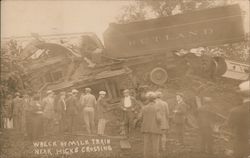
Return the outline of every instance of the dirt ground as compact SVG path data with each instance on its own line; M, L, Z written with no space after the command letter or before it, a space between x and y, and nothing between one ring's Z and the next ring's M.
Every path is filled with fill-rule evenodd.
M142 136L138 128L134 133L129 139L129 142L131 146L131 149L121 149L120 142L121 139L118 137L108 137L111 141L112 153L107 153L103 152L97 153L92 153L88 155L80 154L75 154L55 156L55 155L51 156L46 154L38 155L34 154L34 149L33 142L28 140L24 137L13 130L7 130L1 131L0 140L1 147L0 148L0 158L30 158L28 157L37 158L47 158L51 157L60 158L70 158L93 157L106 157L135 158L143 158L143 143ZM225 154L225 150L231 148L230 143L226 140L222 139L217 135L214 141L214 154L212 155L207 154L200 152L200 137L197 129L193 129L186 127L184 141L183 145L177 144L175 132L173 128L169 133L167 141L167 146L165 151L161 151L161 157L174 158L226 158ZM84 132L79 131L74 133L74 135L56 135L42 138L38 141L69 140L83 140L95 138L97 139L108 138L106 137L90 136L84 135Z

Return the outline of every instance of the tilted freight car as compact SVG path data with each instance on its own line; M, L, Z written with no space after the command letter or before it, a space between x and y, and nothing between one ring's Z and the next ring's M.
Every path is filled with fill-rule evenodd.
M93 33L69 34L40 36L34 35L35 41L26 46L21 53L21 63L24 69L24 75L26 79L35 91L42 91L51 90L60 91L75 88L82 89L87 86L94 88L97 95L98 90L107 90L112 98L119 98L122 89L129 88L133 88L150 83L161 85L165 84L168 78L181 76L191 72L207 78L212 78L215 76L222 76L227 70L227 65L224 59L220 57L212 57L208 55L199 55L191 53L181 54L180 50L201 47L212 46L243 41L244 39L244 32L241 11L238 5L227 6L189 12L188 13L134 22L126 24L111 24L104 34L104 45L99 38ZM76 44L70 44L71 41L77 41ZM22 41L21 37L18 41ZM26 38L22 40L30 40Z

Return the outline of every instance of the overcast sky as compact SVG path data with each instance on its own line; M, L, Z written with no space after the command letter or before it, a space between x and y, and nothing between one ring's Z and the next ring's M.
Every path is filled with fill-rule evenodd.
M32 0L28 1L3 1L1 7L1 37L20 36L27 36L33 32L38 33L42 35L46 34L63 33L86 32L94 32L100 37L102 37L102 34L107 27L110 22L114 22L116 17L120 12L121 7L132 2L127 1L65 1L35 1ZM245 9L247 9L247 14L249 14L249 2L248 0L230 0L232 1L243 2L248 2L248 3L242 3L241 6ZM249 22L244 26L249 26Z
M2 2L1 11L1 36L5 37L8 36L18 36L29 35L32 31L40 34L69 33L78 32L95 32L99 36L101 36L103 32L108 26L109 22L114 22L115 18L119 13L120 8L130 2L127 1L95 1L91 2L85 1L47 1L43 2L39 1L28 1L24 2L12 1L8 1L6 2Z

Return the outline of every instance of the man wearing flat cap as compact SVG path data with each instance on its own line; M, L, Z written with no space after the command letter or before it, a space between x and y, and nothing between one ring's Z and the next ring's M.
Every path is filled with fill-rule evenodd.
M23 101L21 97L20 99L20 93L18 92L16 93L15 94L15 98L13 100L13 117L14 129L18 131L19 132L21 132L22 129L21 125L22 127L22 123L21 119L22 121Z
M95 97L92 93L91 95L91 89L89 88L85 88L85 95L81 97L80 102L80 103L83 108L84 121L87 129L88 134L92 134L94 131L95 125L94 121L95 115L95 110L97 102Z
M107 113L108 105L107 100L105 96L106 96L106 92L105 91L101 91L100 90L99 95L97 102L97 115L98 119L97 134L100 135L104 135L105 128L107 121Z
M77 112L78 102L77 96L78 94L78 90L74 89L71 92L71 94L65 102L66 106L66 116L67 122L66 120L67 128L67 132L68 130L71 134L73 131L73 129L75 125L77 113L79 112Z
M249 156L250 154L249 135L250 137L250 81L245 81L239 85L239 89L238 91L240 95L241 95L243 100L242 104L238 106L231 110L227 123L231 128L232 132L234 136L233 140L234 158L244 158Z
M124 96L121 101L121 106L123 113L123 126L122 135L129 135L129 134L132 130L133 127L134 129L134 121L135 117L138 112L139 106L136 100L133 96L130 95L130 91L127 89L126 88L123 92Z

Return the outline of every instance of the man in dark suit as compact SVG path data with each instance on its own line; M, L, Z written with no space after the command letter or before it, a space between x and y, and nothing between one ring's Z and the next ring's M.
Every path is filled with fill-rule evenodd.
M159 105L161 110L162 120L161 128L163 131L161 138L161 143L160 143L163 151L164 150L166 149L167 137L167 133L169 129L169 124L168 120L169 114L169 110L168 103L162 99L163 95L162 92L158 91L155 92L155 93L157 97L155 101L157 102L157 105Z
M47 96L42 100L42 102L44 109L43 107L44 124L44 134L47 135L52 134L54 130L55 116L55 103L54 105L55 101L54 96L55 96L53 91L52 90L48 90L47 92Z
M64 123L65 123L66 113L67 107L65 97L66 97L66 93L65 92L61 92L59 98L59 99L56 105L55 110L58 116L59 126L59 131L62 132L63 132L65 128Z
M142 119L141 132L143 133L144 145L144 158L159 158L159 153L160 139L163 132L162 128L161 130L161 125L163 122L163 117L166 117L161 114L161 109L158 102L155 101L156 97L157 97L155 93L153 92L149 92L146 95L147 100L148 98L148 104L144 107L142 109Z
M233 141L234 157L237 158L244 158L250 155L250 145L249 141L250 131L250 95L249 97L250 91L250 81L246 81L239 85L239 93L242 95L243 99L243 103L237 107L231 110L227 124L231 127L232 132L234 136Z
M197 110L197 119L201 137L201 148L202 152L204 152L212 154L213 152L213 131L213 124L215 124L217 116L213 113L211 109L213 109L212 102L212 98L208 97L204 97L202 106Z
M19 132L21 132L22 126L22 121L21 123L23 105L23 101L21 97L20 99L20 94L18 91L15 95L17 96L13 99L13 118L14 128Z
M66 101L66 105L67 105L66 109L67 123L67 132L68 130L71 134L73 131L73 129L75 124L77 113L78 102L77 98L78 90L74 89L72 91L72 95L70 96L69 97Z

